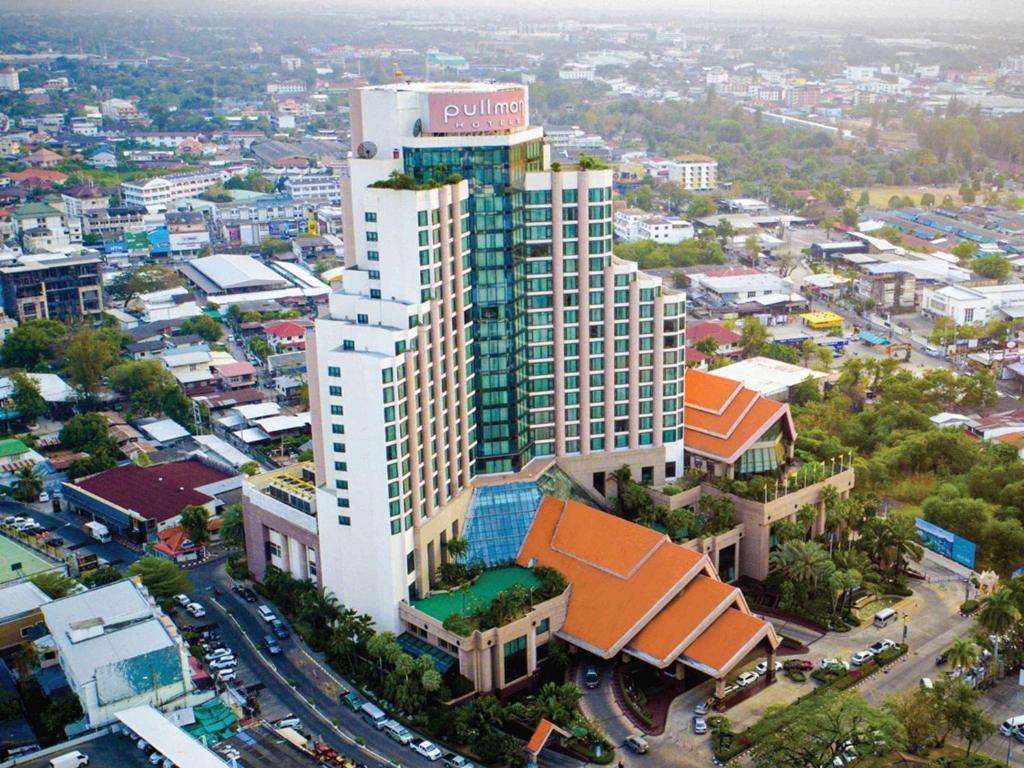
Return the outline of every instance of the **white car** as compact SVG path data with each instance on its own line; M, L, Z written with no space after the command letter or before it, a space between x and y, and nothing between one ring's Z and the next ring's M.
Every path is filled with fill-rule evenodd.
M819 663L820 668L825 669L834 666L839 666L849 671L849 663L839 658L826 658L821 660L820 665Z
M735 680L735 684L740 687L746 687L756 682L760 677L757 672L748 671L740 674Z
M162 755L158 751L154 751L149 757L150 764L155 766L160 764L164 759Z
M216 676L217 680L223 683L226 682L236 680L236 674L235 669L229 668L217 671Z
M412 749L419 754L429 760L436 761L442 757L442 751L434 744L426 739L412 744Z
M179 594L174 597L174 599L179 605L183 607L187 607L192 601L190 597L186 594Z
M851 658L851 663L855 666L860 666L870 661L875 655L869 650L862 650L853 654Z
M757 664L754 671L759 675L765 675L768 669L768 664L767 660L763 660ZM782 662L776 661L775 664L775 671L779 672L783 670L783 666Z
M187 604L186 611L196 618L203 618L206 614L205 609L199 603L194 602Z
M213 661L223 657L232 656L233 654L232 649L222 647L209 652L205 657L207 661Z
M237 661L232 655L227 657L223 657L209 663L209 667L214 670L224 670L233 668L237 665Z
M871 645L868 650L872 652L875 655L879 654L886 650L896 647L896 643L889 639L883 639Z
M43 491L38 498L38 502L43 503L50 502L51 498L49 492Z

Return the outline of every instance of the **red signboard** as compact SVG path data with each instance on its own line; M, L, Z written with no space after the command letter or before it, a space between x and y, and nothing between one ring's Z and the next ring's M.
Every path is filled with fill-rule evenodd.
M464 134L506 131L526 127L529 123L527 89L523 87L511 87L495 91L486 91L428 94L428 131L437 134Z

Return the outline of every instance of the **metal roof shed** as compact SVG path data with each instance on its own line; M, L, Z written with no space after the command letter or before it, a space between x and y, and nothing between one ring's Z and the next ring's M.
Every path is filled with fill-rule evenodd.
M172 723L159 711L148 705L142 705L117 712L117 718L133 732L142 738L163 756L169 759L176 765L191 768L227 768L228 764L215 754Z

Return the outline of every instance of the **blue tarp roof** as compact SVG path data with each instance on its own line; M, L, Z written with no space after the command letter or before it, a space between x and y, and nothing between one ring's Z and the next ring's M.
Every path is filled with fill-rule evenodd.
M861 340L873 345L880 346L887 346L891 343L890 340L877 334L867 331L859 331L859 337Z

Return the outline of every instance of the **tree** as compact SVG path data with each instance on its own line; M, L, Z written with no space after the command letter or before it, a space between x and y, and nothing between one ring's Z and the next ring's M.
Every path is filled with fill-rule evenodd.
M717 353L719 346L717 341L714 337L709 335L696 342L694 348L705 355L710 360L714 358Z
M763 352L769 338L768 332L764 325L754 316L749 316L744 319L741 332L740 346L746 357L751 357L759 355Z
M461 562L469 552L469 540L463 537L455 537L447 541L445 545L448 555L452 557L456 563Z
M789 397L789 402L794 406L800 406L812 402L817 402L821 400L821 392L816 381L810 376L790 388Z
M999 281L1003 281L1012 273L1012 266L1008 259L999 253L974 259L970 264L970 267L973 272L981 277Z
M853 228L857 227L859 222L859 212L856 207L848 206L842 210L842 220L844 225Z
M22 467L17 472L14 482L11 487L11 495L16 499L20 501L36 501L43 490L43 480L34 472L32 467Z
M209 540L209 512L205 507L197 505L188 505L182 509L180 523L194 544L201 545Z
M816 342L812 339L807 338L801 343L800 352L800 356L805 367L809 366L810 359L815 356L818 348Z
M5 366L32 370L54 358L58 346L65 338L67 331L62 323L47 319L24 321L8 335L0 351L0 357Z
M978 625L990 634L1000 637L1006 634L1012 626L1021 620L1022 613L1016 602L1016 598L1012 591L1005 587L1001 587L988 597L983 603L977 618ZM999 644L997 640L995 647L995 662L998 669L999 663Z
M112 299L120 301L126 306L130 301L138 295L174 288L183 284L183 279L174 269L157 265L144 265L119 274L106 289L106 294Z
M181 326L181 331L183 334L190 335L194 334L199 336L204 340L211 343L219 340L222 335L222 330L221 325L209 315L203 314L198 316L189 318L184 321Z
M835 228L837 221L835 217L830 215L828 215L821 218L819 225L825 232L828 240L831 240L831 231Z
M47 404L41 393L38 383L23 371L15 371L11 376L12 389L11 404L21 418L31 421L47 412Z
M694 219L714 215L717 210L717 205L712 197L703 195L698 195L693 198L687 209L687 218Z
M269 355L273 353L273 349L267 341L261 338L253 338L248 345L249 349L255 356L261 360L265 360Z
M870 203L870 196L868 190L864 189L860 194L857 204L858 207L867 207Z
M979 248L978 244L967 240L957 243L951 250L952 255L956 256L960 265L964 267L969 267L977 255Z
M222 515L220 531L221 540L229 546L237 546L244 545L245 532L244 531L244 518L241 504L236 503L227 506Z
M78 331L70 338L65 354L63 368L72 384L86 397L92 396L98 388L104 372L117 358L119 351L106 339L91 328L86 327Z
M663 513L663 524L670 538L676 541L680 540L694 529L696 522L696 517L692 510L686 507L679 507Z
M887 696L883 705L884 709L895 717L903 727L907 738L907 746L912 752L921 753L938 741L943 714L939 711L937 699L927 689L917 688L898 696Z
M260 247L261 253L268 256L276 253L280 253L290 251L292 247L289 241L268 236L261 238Z
M757 235L751 234L747 236L744 242L744 249L751 264L755 264L758 256L760 253L760 241Z
M935 195L929 192L922 194L921 199L921 206L927 208L934 207L936 200Z
M906 741L906 734L897 717L884 709L871 707L858 692L851 692L841 695L819 696L817 706L804 710L801 717L791 719L783 726L758 741L752 750L753 764L759 768L818 768L835 764L846 764L845 755L852 750L860 758L885 755L903 746ZM778 705L768 709L766 716L777 715L785 708Z
M127 397L133 414L142 416L149 415L164 415L179 421L186 421L192 412L191 402L185 398L172 374L159 360L125 361L107 370L107 379L112 390Z
M967 638L955 638L951 644L947 652L948 660L954 670L963 670L972 668L977 662L980 656L979 648L973 641Z
M251 460L246 462L245 462L238 467L239 472L248 476L252 476L260 473L262 469L258 462Z
M31 578L32 583L54 600L66 597L77 584L74 580L58 571L48 571L50 572L39 573Z
M116 444L109 434L109 427L106 419L98 413L91 412L82 414L76 414L66 421L59 434L61 445L65 448L72 451L80 451L92 454L104 450L116 451Z
M150 593L158 600L166 601L178 594L187 593L192 587L190 580L182 569L172 561L148 555L141 558L130 566L127 571L128 576L140 576L143 584Z

